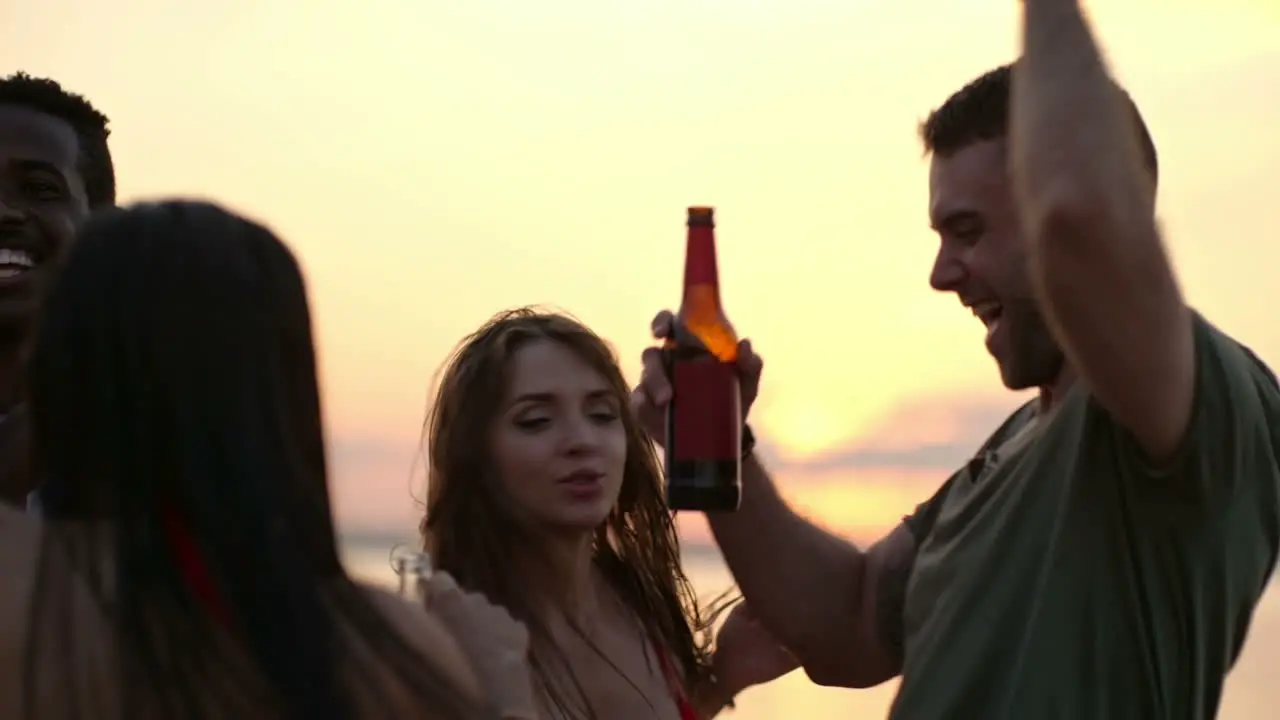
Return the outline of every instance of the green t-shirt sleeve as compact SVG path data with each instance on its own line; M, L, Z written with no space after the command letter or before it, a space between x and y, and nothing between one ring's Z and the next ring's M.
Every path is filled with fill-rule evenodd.
M965 470L961 470L951 476L934 495L927 500L917 505L912 513L903 517L903 523L914 538L917 549L921 545L932 530L947 494L959 476L963 474Z
M1108 428L1131 475L1148 485L1147 489L1175 493L1193 501L1236 492L1242 483L1280 483L1280 470L1276 463L1276 429L1280 416L1280 392L1274 375L1252 352L1207 322L1199 313L1193 313L1193 331L1196 359L1194 407L1182 445L1170 461L1154 465L1130 433L1113 422L1107 412L1091 398L1088 405L1093 422Z

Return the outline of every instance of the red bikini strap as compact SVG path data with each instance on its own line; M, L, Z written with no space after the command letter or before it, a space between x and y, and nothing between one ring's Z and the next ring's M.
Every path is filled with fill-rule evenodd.
M212 617L224 624L229 623L229 614L221 596L214 584L206 563L188 528L182 514L172 505L164 505L161 510L161 518L162 528L176 559L186 587L196 599L199 605Z
M676 704L679 711L681 720L700 720L700 716L696 709L683 690L683 684L668 654L660 642L655 639L654 644L654 652L656 653L661 666L670 683Z

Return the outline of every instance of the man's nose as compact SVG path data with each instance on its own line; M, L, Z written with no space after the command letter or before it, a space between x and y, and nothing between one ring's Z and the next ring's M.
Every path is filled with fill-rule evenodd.
M959 254L943 245L939 250L930 274L929 281L932 288L937 291L944 292L956 292L963 284L967 276L967 271Z
M11 202L0 193L0 224L6 224L15 223L21 221L23 214L15 203Z
M20 225L25 223L28 218L28 211L25 205L15 200L8 191L0 186L0 225L5 226Z

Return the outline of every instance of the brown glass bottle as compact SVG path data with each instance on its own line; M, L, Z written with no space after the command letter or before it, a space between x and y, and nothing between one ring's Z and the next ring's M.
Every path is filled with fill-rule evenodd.
M665 455L668 503L671 509L729 513L738 509L741 495L741 442L742 424L740 388L736 369L738 338L722 307L718 277L713 208L693 207L688 209L688 227L683 296L677 319L684 331L676 341L668 341L665 356L674 394L668 410Z

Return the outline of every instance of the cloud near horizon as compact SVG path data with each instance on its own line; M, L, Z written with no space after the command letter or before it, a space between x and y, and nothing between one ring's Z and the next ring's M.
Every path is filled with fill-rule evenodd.
M1008 396L998 399L984 395L970 396L916 398L901 404L872 424L866 433L842 445L798 457L789 456L782 450L768 445L766 440L762 440L771 461L780 471L804 475L841 470L928 470L949 472L966 459L1021 402Z
M934 491L961 464L1021 401L1009 396L979 395L917 399L901 404L874 423L868 431L842 445L806 455L792 454L761 436L761 452L783 494L797 509L831 530L864 543L875 539ZM422 511L424 465L415 438L338 438L330 447L332 488L339 525L346 532L412 537ZM710 542L710 533L702 516L685 515L678 520L685 542L696 545Z
M798 511L833 532L863 544L876 541L935 491L1025 399L1002 393L945 397L918 397L902 403L872 424L866 433L843 444L803 456L791 456L761 438L762 454L782 494ZM678 519L683 537L692 544L710 542L710 531L703 516L693 515Z

